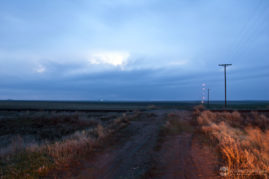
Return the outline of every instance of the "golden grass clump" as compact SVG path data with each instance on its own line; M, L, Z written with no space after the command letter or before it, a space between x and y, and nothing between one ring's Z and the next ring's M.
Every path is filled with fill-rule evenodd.
M229 112L218 113L214 113L210 111L204 111L197 119L198 123L200 126L201 131L205 133L214 143L216 142L221 155L225 163L234 174L245 175L264 175L269 173L269 129L261 130L259 127L251 125L243 125L246 124L244 120L239 112L227 113ZM269 120L267 117L262 120ZM257 116L261 116L256 114L255 114Z

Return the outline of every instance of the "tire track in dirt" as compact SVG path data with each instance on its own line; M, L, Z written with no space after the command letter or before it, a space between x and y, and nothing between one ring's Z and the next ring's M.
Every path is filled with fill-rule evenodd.
M215 178L219 178L216 171L216 165L218 167L217 158L208 146L201 146L196 138L191 134L186 133L168 138L163 145L162 154L160 163L162 168L162 172L159 177L155 177L153 178L178 179L178 178L182 179L186 178L187 179L208 178L206 179Z
M215 169L218 165L216 156L212 155L212 152L208 146L201 145L200 140L193 132L184 132L180 134L169 136L165 136L160 151L154 152L159 136L160 126L164 124L165 120L165 115L168 111L162 110L164 111L154 111L154 115L150 117L140 117L139 119L130 121L130 125L113 135L113 145L110 145L106 148L95 152L95 154L81 162L83 164L78 168L66 172L61 178L74 178L107 179L117 179L126 178L130 179L137 178L172 179L185 178L191 179L198 178L219 178ZM181 111L180 114L182 119L185 120L190 121L191 117L191 112ZM152 167L155 168L153 173L151 173Z
M126 178L130 179L135 178L140 178L151 166L151 156L153 149L156 144L159 131L161 125L163 121L163 113L155 113L158 115L150 118L140 119L136 121L131 121L128 127L127 127L116 136L116 138L126 138L121 142L117 142L117 145L108 148L93 157L93 158L85 160L82 167L79 170L67 175L70 178L89 178L93 179L98 178L106 179L121 178Z
M199 138L194 132L183 132L179 134L173 135L162 136L162 142L160 150L155 155L154 160L155 165L147 174L145 178L164 179L195 179L199 178L202 179L215 178L219 178L216 168L218 165L218 156L214 155L216 151L212 151L210 147L206 145L202 144ZM178 113L180 118L186 122L191 122L191 112L182 111Z
M191 148L191 135L189 134L183 134L185 135L174 136L169 138L164 142L162 151L161 155L160 159L161 158L160 162L163 167L161 175L163 175L159 178L185 178L185 176L190 174L195 175L192 173L186 174L186 165L188 165L188 168L192 167L193 169L192 161L190 160L187 161L188 155L189 157L189 152Z

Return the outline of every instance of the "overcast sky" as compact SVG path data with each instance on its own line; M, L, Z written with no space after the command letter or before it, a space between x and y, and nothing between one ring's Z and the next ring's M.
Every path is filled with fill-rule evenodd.
M211 100L222 100L224 96L224 80L223 69L217 65L223 63L230 63L234 65L228 68L228 98L234 100L269 100L269 0L263 0L156 0L34 0L0 0L0 99L58 100L200 100L202 96L202 84L206 83L206 88L211 88Z

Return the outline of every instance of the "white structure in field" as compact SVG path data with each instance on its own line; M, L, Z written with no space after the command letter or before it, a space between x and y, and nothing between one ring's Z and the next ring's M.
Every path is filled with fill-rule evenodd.
M202 83L202 98L201 103L204 104L205 102L206 96L205 98L206 92L206 84L204 83Z

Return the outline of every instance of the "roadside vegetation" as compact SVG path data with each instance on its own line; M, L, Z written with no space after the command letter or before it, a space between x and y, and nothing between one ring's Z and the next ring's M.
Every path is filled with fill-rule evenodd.
M175 111L177 112L173 112L167 113L167 114L165 118L165 122L160 131L160 135L162 136L175 135L179 134L184 133L184 132L189 133L193 131L193 126L192 128L190 116L188 111Z
M133 117L137 114L130 115L114 113L108 114L68 113L44 112L32 113L22 112L18 114L2 115L0 119L0 178L37 178L43 176L47 176L51 170L60 170L65 168L81 159L87 155L92 151L94 146L110 135L128 124L129 118Z
M260 178L268 176L269 172L269 118L268 114L255 112L246 113L232 112L212 112L208 110L199 110L202 108L196 108L194 114L197 118L197 122L201 133L207 136L211 144L216 145L221 157L221 163L229 170L222 171L224 175L228 175L232 177L239 177L250 176Z

